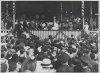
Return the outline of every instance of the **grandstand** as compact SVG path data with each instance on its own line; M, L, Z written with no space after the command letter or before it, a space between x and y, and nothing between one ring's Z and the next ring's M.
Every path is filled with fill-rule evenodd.
M60 30L56 30L57 31L53 30L45 30L47 31L43 30L33 30L31 33L38 36L42 39L44 39L48 37L50 35L55 36ZM12 15L13 27L14 29L15 25L15 20L17 19L14 19L18 16L15 16L19 14L15 12L19 12L15 10L18 10L18 8L14 7L19 5L15 5L19 3L15 2L4 2L6 6L6 8L5 8L8 15L9 15L9 3L11 8L11 4L13 9L12 10L14 11L10 12L10 15ZM82 1L83 2L78 2L79 5L82 5L80 13L82 11L81 15L82 17L82 22L81 23L84 27L85 19L85 14L87 17L86 12L83 11L86 11L86 7L85 9L86 5L85 7L86 3L86 2ZM81 31L79 30L61 30L62 31L65 35L71 37L69 36L74 35L76 37L81 34ZM65 7L64 7L63 3L64 5L63 1L62 4L58 7L61 7L61 12L63 13L59 14L62 16L60 16L60 20L64 20L64 17L63 12L65 11L63 11ZM11 29L1 29L2 36L7 34L11 32ZM87 2L88 3L90 3L90 11L92 11L92 12L89 13L93 16L95 13L94 12L98 11L95 9L97 11L93 11L93 9L92 7L94 6L91 6L91 3L93 4L93 2ZM63 38L63 36L60 32L57 37L58 38ZM93 31L89 30L91 31L88 31L92 33L93 32L99 32L97 30L95 31L91 30ZM71 2L72 4L73 5L75 5L75 2L72 2L71 1L70 6L71 6ZM74 6L72 11L74 12L73 14L75 14L74 8ZM55 20L52 22L55 22L56 19L52 19ZM2 1L2 5L5 5L3 3ZM9 19L9 16L8 17Z

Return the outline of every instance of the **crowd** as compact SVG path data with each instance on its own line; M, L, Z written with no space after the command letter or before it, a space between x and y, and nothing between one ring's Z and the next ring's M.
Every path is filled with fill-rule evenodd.
M23 26L23 29L36 30L80 30L84 27L82 27L82 22L81 18L77 16L76 18L75 16L67 17L65 18L64 21L59 20L58 18L54 16L54 18L52 17L51 19L53 20L49 21L48 18L49 17L36 15L35 17L31 17L27 18L29 17L24 17L18 18L16 19L15 24L16 25L20 24L20 26ZM8 29L12 29L13 25L13 22L11 17L9 16L7 17L2 19L2 28Z
M6 36L1 37L2 44L1 45L1 72L30 72L37 73L39 72L44 73L49 72L47 73L65 72L98 72L98 49L97 45L98 45L97 39L97 35L96 34L92 36L88 34L86 34L83 30L81 35L77 38L74 37L74 35L70 35L72 36L64 39L55 39L53 36L49 35L49 37L47 39L41 40L39 37L32 34L27 31L23 31L25 32L21 32L19 36L19 34L9 34Z
M49 19L49 17L43 16L45 15L41 16L37 15L33 17L29 17L23 16L19 18L16 18L15 25L21 24L19 25L22 26L23 29L36 30L82 30L83 28L82 18L77 16L64 17L62 21L58 18L55 16ZM12 29L13 27L13 21L11 16L10 15L8 16L4 18L2 18L1 23L2 21L1 25L2 23L1 28L4 29ZM85 18L85 22L87 22L89 26L89 30L97 30L98 26L97 23L98 25L97 20L97 18ZM50 20L51 19L53 20Z

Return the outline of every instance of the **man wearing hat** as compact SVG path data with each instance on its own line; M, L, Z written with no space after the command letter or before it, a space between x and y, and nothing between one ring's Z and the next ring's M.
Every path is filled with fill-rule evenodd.
M54 66L51 64L51 60L47 58L44 58L41 64L41 65L43 69L44 70L40 72L47 73L56 73L56 70L54 69L50 69Z
M33 73L56 73L56 70L54 69L50 69L53 68L53 64L52 66L51 61L49 58L44 58L39 64L38 66L37 64L38 68L37 70L37 66L35 72ZM38 69L39 69L39 70L38 71Z

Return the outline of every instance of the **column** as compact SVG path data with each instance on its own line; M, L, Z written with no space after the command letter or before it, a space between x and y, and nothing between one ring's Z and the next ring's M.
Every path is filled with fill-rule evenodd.
M15 27L15 1L13 1L13 30Z
M100 52L100 48L99 50L100 46L100 1L98 1L98 33L99 31L98 36L98 50L99 54L98 54L99 66L98 64L99 68L98 73L100 70L100 57L99 59L100 55L99 56Z
M84 28L84 21L85 23L84 16L84 1L82 1L82 18L83 30Z
M61 23L62 21L62 1L61 3Z

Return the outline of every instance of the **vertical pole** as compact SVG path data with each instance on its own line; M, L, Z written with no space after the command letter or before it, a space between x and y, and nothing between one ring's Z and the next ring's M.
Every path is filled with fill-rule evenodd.
M56 21L56 17L54 15L54 25Z
M62 1L61 3L61 23L62 21Z
M92 19L92 0L90 3L90 18ZM92 26L92 31L93 29L93 24L91 24ZM92 21L93 21L94 20L92 20Z
M72 6L72 12L71 10L72 14L71 14L73 17L73 2L71 2Z
M15 27L15 1L13 1L13 30Z
M92 2L90 2L90 12L92 18Z
M8 2L7 0L6 9L6 14L8 17Z
M82 18L83 30L84 28L84 21L85 23L84 16L84 1L82 1Z
M98 1L98 49L100 46L100 30L99 32L100 28L100 1ZM99 59L100 55L98 56L99 60L99 66L100 66L100 57ZM99 51L98 54L100 54L100 49L97 51ZM99 67L99 71L100 71L100 67Z
M8 0L6 3L6 21L8 18ZM6 30L7 21L6 24L4 22L4 29Z
M98 1L98 30L100 33L99 28L100 30L100 1Z

